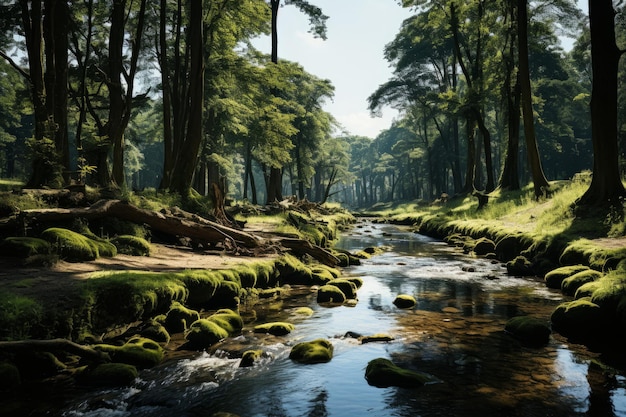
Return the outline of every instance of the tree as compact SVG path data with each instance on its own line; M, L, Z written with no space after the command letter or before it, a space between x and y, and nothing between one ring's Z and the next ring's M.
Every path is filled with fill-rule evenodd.
M328 18L322 12L320 8L315 6L304 0L285 0L285 5L294 5L304 13L309 16L311 27L311 32L317 37L324 39L326 38L326 27L325 22ZM282 200L282 167L271 166L269 170L269 177L267 181L267 204L277 200ZM281 4L281 0L270 0L272 29L271 30L271 59L274 64L278 63L278 32L277 28L278 16L278 11Z

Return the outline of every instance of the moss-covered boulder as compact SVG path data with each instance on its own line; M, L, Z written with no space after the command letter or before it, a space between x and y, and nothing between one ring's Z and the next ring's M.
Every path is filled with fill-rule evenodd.
M263 351L261 350L248 350L243 353L241 360L239 364L239 367L250 367L255 365L263 355Z
M394 337L390 336L391 335L380 333L379 333L371 335L359 336L358 339L362 344L378 342L390 342L394 340Z
M397 308L404 309L410 309L416 306L417 305L417 301L414 296L407 294L400 294L395 297L393 303Z
M334 279L329 281L327 285L332 286L339 288L344 295L345 295L346 299L357 299L357 287L355 283L349 280L345 279Z
M626 274L622 273L611 273L598 280L598 286L591 295L591 302L599 306L608 314L613 317L622 298L626 296Z
M602 284L598 281L592 281L581 285L576 291L574 295L575 299L579 299L587 297L591 297L591 296L595 290L599 288Z
M254 327L254 333L266 333L271 334L277 336L283 336L288 334L292 332L295 328L293 324L285 322L272 322L263 324Z
M163 360L164 352L160 345L153 340L141 337L134 337L121 346L117 346L104 344L96 345L94 348L101 351L109 353L113 362L129 364L141 369L155 366Z
M189 307L196 308L201 308L210 306L223 279L222 276L214 271L201 270L197 271L186 271L180 274L179 278L183 282L189 293L186 303Z
M532 264L525 256L517 256L516 258L506 263L507 273L514 276L531 276L535 275Z
M560 304L554 311L551 316L552 328L556 331L574 341L583 343L592 342L601 336L607 327L607 316L597 304L593 303L589 297L585 297L580 299Z
M138 376L138 372L135 366L124 363L104 363L92 368L88 368L81 373L78 379L81 383L95 386L112 387L128 386L132 384Z
M378 358L369 362L366 368L365 377L369 385L375 386L380 388L384 388L392 386L408 388L420 387L427 383L436 382L436 379L427 374L402 368L396 365L390 360L383 358Z
M275 262L275 266L276 270L279 275L279 282L282 284L294 284L311 285L312 281L312 272L310 268L302 262L293 256L289 255L285 255Z
M111 243L117 248L118 253L127 255L136 256L149 256L151 252L151 246L149 242L145 239L140 237L129 235L121 235L115 237L111 239Z
M50 228L41 233L41 238L49 242L52 246L62 258L70 262L78 262L94 260L99 257L98 246L90 239L80 234L70 230L61 228Z
M521 241L520 237L516 235L508 235L496 241L495 251L497 259L503 262L507 262L512 260L519 256L524 248Z
M318 288L317 295L317 303L343 303L346 301L346 297L344 293L337 286L331 285L325 285Z
M0 391L5 391L14 389L20 386L21 382L21 378L19 370L16 366L10 363L6 362L0 362Z
M508 320L504 330L519 340L523 344L527 346L536 347L544 346L549 342L549 338L551 331L546 323L536 318L527 316L517 316Z
M482 237L475 242L473 249L474 253L478 256L485 256L491 253L495 253L495 244L492 240L485 237Z
M243 294L242 288L239 282L227 280L221 280L209 305L210 307L236 309L239 307L240 301Z
M584 270L568 277L563 280L561 286L561 291L566 295L573 296L580 287L584 284L595 281L601 278L603 274L597 271L589 269L590 270Z
M299 363L308 364L325 363L331 361L333 354L333 346L331 342L325 339L317 339L312 341L299 343L292 348L289 355L289 358Z
M0 242L0 255L8 257L25 258L38 255L48 255L53 251L50 243L43 239L31 237L8 237Z
M197 311L187 308L178 302L174 302L167 313L164 322L164 326L169 333L180 333L186 331L191 324L200 319L200 315Z
M221 309L214 313L206 319L217 324L228 332L229 335L232 336L241 333L243 326L243 321L241 316L236 312L230 309Z
M311 269L312 274L311 281L311 285L324 285L328 283L336 278L329 270L324 268L317 267Z
M299 307L301 308L297 308L294 312L295 315L299 317L309 317L313 315L314 314L314 310L309 307Z
M208 348L229 336L228 332L219 325L206 319L201 319L193 323L192 324L184 337L187 340L186 347L190 349L202 350Z
M364 282L362 278L358 277L347 277L343 279L345 279L351 282L356 286L357 290L361 288L363 286Z
M168 331L165 326L156 320L149 320L146 324L141 330L139 334L143 337L153 340L159 343L163 343L165 344L169 343L171 337Z
M591 269L589 267L582 265L572 265L570 266L566 266L555 269L547 273L544 278L545 283L548 288L561 289L562 283L565 279L577 273Z

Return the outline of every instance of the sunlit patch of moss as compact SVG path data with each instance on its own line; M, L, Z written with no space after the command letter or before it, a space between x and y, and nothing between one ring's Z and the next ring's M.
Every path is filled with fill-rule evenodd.
M178 277L188 290L189 292L187 303L190 307L199 308L208 306L213 298L223 279L222 276L214 271L206 270L187 270L178 274Z
M612 259L617 260L622 259L626 259L626 248L605 248L592 240L584 239L578 239L567 246L560 258L560 262L565 265L582 264L588 265L594 269L603 270L608 260Z
M591 301L600 306L603 310L607 311L610 315L614 315L622 298L626 296L626 273L619 271L615 271L606 275L597 281L598 285L592 293L591 296Z
M230 336L240 333L243 327L243 322L242 318L239 314L234 311L230 309L221 309L214 313L206 319L217 324L228 332Z
M217 343L221 340L226 338L229 336L228 331L223 328L216 323L205 319L200 319L192 324L185 336L188 348L200 350L205 349Z
M546 274L544 278L547 287L549 288L560 289L563 281L564 280L577 273L591 269L584 265L572 265L558 268Z
M159 343L167 344L170 340L170 335L168 331L165 326L155 319L148 321L145 327L143 327L140 333L141 336L155 341Z
M109 353L113 362L124 363L135 366L138 368L147 368L154 367L162 361L164 356L164 352L160 345L154 341L141 337L134 337L121 346L102 344L94 346L95 349Z
M49 242L54 247L61 257L71 262L77 262L93 260L99 257L98 247L94 241L80 234L67 229L57 228L50 228L41 233L41 238Z
M317 339L312 341L299 343L293 347L289 354L289 358L299 363L312 364L329 362L332 358L333 354L333 346L331 342L325 339Z
M317 303L344 303L347 299L345 294L343 293L341 289L336 286L330 285L324 285L319 287L317 293Z
M412 308L416 306L417 302L414 296L407 294L401 294L397 295L393 302L393 303L397 308L404 309L408 309Z
M312 278L312 272L310 268L301 261L291 255L283 255L276 261L275 266L279 276L280 284L301 284L310 285Z
M603 274L597 271L593 270L586 270L577 273L566 278L562 281L561 288L562 292L567 295L574 295L581 286L589 282L595 281L601 278Z
M293 324L285 322L269 322L271 323L266 323L258 325L254 327L254 333L266 333L277 336L283 336L288 334L292 332L295 328Z
M46 255L51 253L51 245L47 240L31 237L6 237L0 244L0 251L3 256L7 256L20 258L24 258L37 255Z
M243 353L239 366L240 367L250 367L255 365L262 356L264 351L260 350L248 350Z
M314 314L314 310L309 307L300 307L294 311L294 313L296 316L305 317L309 317L313 315Z
M551 316L551 320L553 329L565 336L575 341L584 342L590 342L599 337L606 329L607 321L607 316L600 306L592 302L588 296L580 299L560 304L554 311Z
M343 294L345 295L346 299L355 299L357 296L357 288L355 283L346 279L333 279L327 283L327 286L334 286L340 289Z
M117 249L119 253L134 256L149 256L151 252L151 246L149 242L145 239L140 237L129 235L120 235L122 236L117 236L111 239L111 243L113 243Z

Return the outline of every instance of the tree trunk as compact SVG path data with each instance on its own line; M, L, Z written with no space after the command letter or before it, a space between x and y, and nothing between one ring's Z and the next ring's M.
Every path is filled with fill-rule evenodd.
M593 148L594 156L592 181L588 189L578 202L579 205L589 205L622 204L620 198L626 195L619 171L617 115L618 89L618 65L622 53L616 45L614 20L615 16L612 0L589 0L589 13L591 33L592 78L592 93L590 106Z
M524 125L524 131L529 163L534 186L535 196L538 198L545 195L549 187L549 183L544 174L539 154L537 142L535 135L530 76L529 70L528 33L528 23L527 0L518 0L518 35L519 71L521 90L521 96Z

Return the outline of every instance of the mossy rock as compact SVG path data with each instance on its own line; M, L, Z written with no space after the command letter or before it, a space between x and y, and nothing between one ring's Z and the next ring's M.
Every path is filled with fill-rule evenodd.
M329 270L322 268L312 268L312 272L311 285L324 285L335 279L335 277Z
M149 242L145 239L140 237L129 235L121 235L115 237L111 239L111 243L117 248L118 253L127 255L136 256L149 256L151 252L151 246Z
M557 289L561 289L562 283L565 279L577 273L591 269L589 267L582 265L573 265L571 266L566 266L555 269L547 273L544 278L545 283L548 288Z
M301 317L309 317L313 315L314 314L314 310L308 307L300 307L294 311L294 314Z
M67 229L59 228L50 228L41 233L41 238L49 242L62 258L70 262L80 262L94 260L99 257L98 247L94 241L80 234Z
M612 274L606 276L599 280L598 279L599 285L591 295L591 302L592 302L600 306L607 314L614 315L618 305L621 300L626 294L626 276L621 276Z
M576 291L575 294L575 299L579 299L587 297L591 297L591 296L595 290L599 288L602 284L598 281L592 281L581 285Z
M239 282L226 280L222 280L216 290L214 296L209 304L209 307L221 308L236 309L239 307L241 296L243 293L242 288Z
M332 278L334 279L339 278L341 274L339 270L336 268L331 267L326 265L321 264L315 266L311 268L312 273L320 272L329 273Z
M549 338L551 331L546 323L536 318L527 316L517 316L508 320L505 326L505 331L509 333L519 340L522 344L533 347L545 346L549 342Z
M347 267L351 265L350 260L350 258L348 254L339 252L334 252L335 257L339 260L338 266L343 267Z
M362 278L358 277L345 277L347 278L343 278L355 284L357 290L361 288L363 286L364 282Z
M283 336L288 334L292 332L295 328L293 324L285 322L272 322L263 324L254 327L254 333L266 333L271 334L277 336Z
M142 337L134 337L121 346L117 346L104 344L96 345L95 348L101 351L109 353L113 362L129 364L141 369L146 368L150 368L157 365L163 360L164 354L163 350L158 343L150 339Z
M248 350L243 353L241 360L239 364L239 367L251 367L255 365L263 355L263 351L261 350Z
M239 314L234 311L230 309L221 309L214 313L206 319L217 324L225 330L227 331L230 336L232 336L240 333L243 328L243 322L242 318Z
M501 239L496 242L495 251L497 258L503 262L507 262L513 260L522 253L520 252L524 249L521 241L519 237L515 235L507 235Z
M491 253L495 253L495 243L490 239L484 237L477 240L473 248L474 253L479 256L485 256Z
M180 279L188 290L190 292L186 302L187 305L193 308L198 308L207 307L211 304L222 281L223 277L213 271L186 271L180 274Z
M592 342L602 335L607 326L607 316L598 305L592 302L590 298L586 297L580 299L560 304L554 311L551 316L551 320L553 329L563 335L577 342Z
M329 281L327 285L334 286L340 289L347 299L357 299L357 287L355 283L349 280L345 279L334 279Z
M317 339L312 341L299 343L292 348L289 355L289 358L299 363L308 364L325 363L330 361L333 356L333 346L331 342L325 339Z
M337 286L331 285L325 285L318 288L317 295L317 303L343 303L346 301L346 297L344 293Z
M79 377L79 381L85 384L96 386L114 387L129 386L135 381L138 376L138 372L136 367L132 365L124 363L105 363L99 365L92 369L88 369L82 372Z
M294 284L311 285L312 277L312 270L302 262L293 256L289 255L285 255L275 262L275 266L276 270L279 275L279 280L281 284Z
M397 308L404 309L410 309L416 306L417 305L417 301L414 296L406 294L401 294L397 295L393 302L393 303Z
M178 302L174 302L167 313L164 323L164 326L169 333L180 333L186 331L191 324L200 319L200 315L197 311L187 308Z
M593 270L584 270L564 279L562 282L561 287L562 292L566 295L574 295L579 288L584 284L595 281L601 278L603 274L597 271Z
M192 324L185 336L187 343L187 347L193 349L202 350L211 346L228 337L229 335L227 331L216 323L205 319L200 319Z
M5 391L12 390L20 386L21 382L21 377L19 369L14 365L3 361L0 365L0 391Z
M378 333L378 334L371 335L365 336L359 336L358 339L362 344L377 342L390 342L396 339L393 337L387 334Z
M155 320L151 320L140 332L141 336L155 341L157 342L166 344L169 343L171 337L168 331L163 324Z
M256 287L257 283L257 272L252 266L248 265L238 265L231 270L238 276L238 280L242 288L252 288Z
M365 377L369 385L375 386L380 388L384 388L393 386L407 388L419 387L431 382L436 382L436 379L427 374L414 371L402 368L396 365L390 360L383 358L378 358L369 362L366 368Z
M506 263L507 272L509 275L518 276L531 276L535 275L531 262L524 256L517 256L516 258Z
M31 237L8 237L0 243L0 252L3 256L21 258L26 258L38 255L49 255L52 251L52 247L50 243L43 239Z

